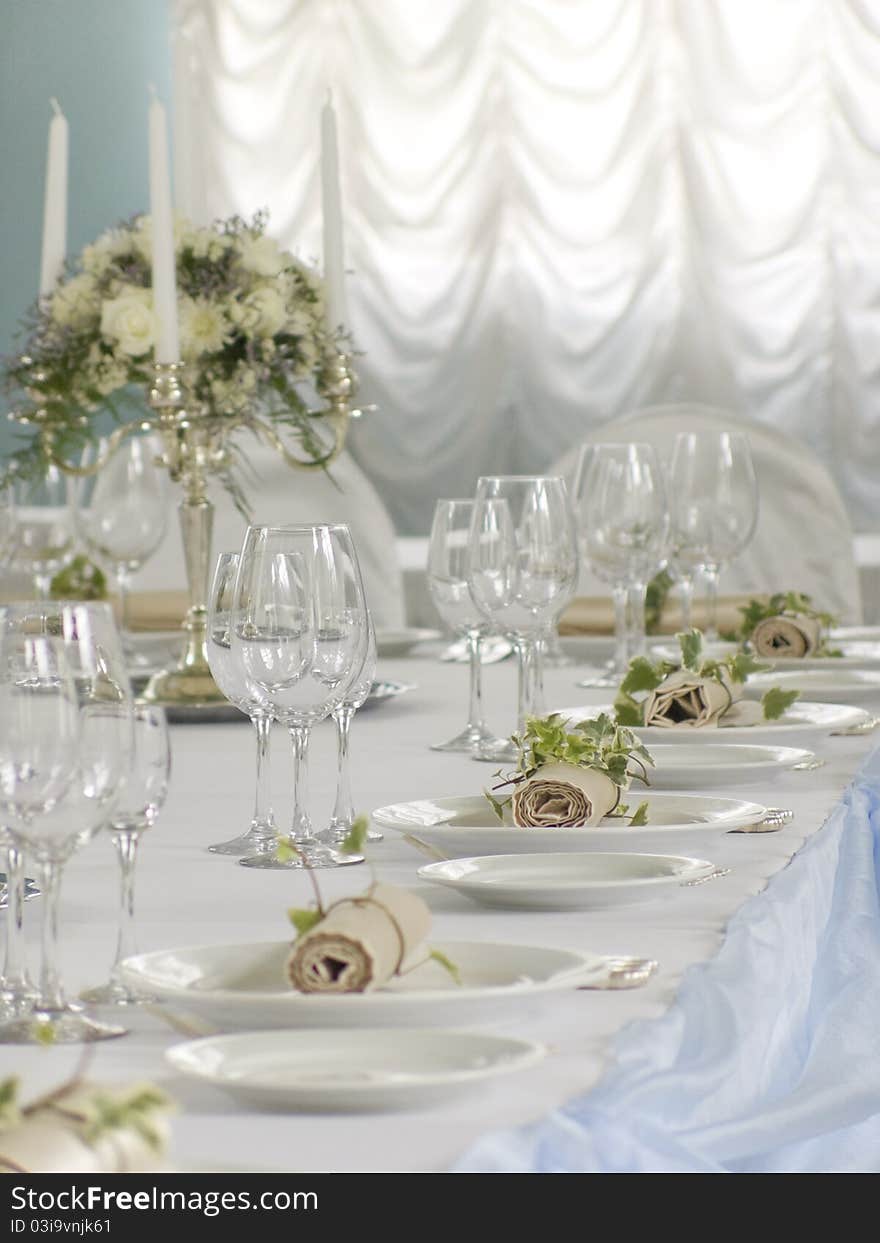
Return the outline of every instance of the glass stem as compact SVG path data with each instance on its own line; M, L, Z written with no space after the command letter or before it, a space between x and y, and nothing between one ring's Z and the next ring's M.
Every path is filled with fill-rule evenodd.
M27 973L23 927L25 892L25 877L24 854L18 847L11 845L6 850L7 898L7 934L3 977L3 989L13 1001L30 992L32 986Z
M692 629L692 609L694 589L693 575L682 575L678 581L678 591L681 614L681 628L685 631Z
M484 727L482 701L482 674L481 651L481 636L479 631L469 630L466 635L467 650L469 658L470 672L469 705L467 729L476 732L481 732Z
M288 726L293 748L294 769L293 778L293 809L291 829L291 837L294 842L313 842L310 819L306 810L308 774L307 756L310 731L310 726L292 725Z
M120 962L136 953L134 930L134 891L135 869L139 839L139 832L125 830L114 833L113 839L120 865L121 882L119 919L116 954L110 976L112 982L120 982Z
M130 599L131 577L127 569L123 566L117 566L116 574L120 605L120 628L122 640L127 641L130 634Z
M50 599L52 575L44 572L35 572L34 578L38 599L45 601Z
M349 752L350 729L355 709L343 705L333 713L336 728L338 763L337 790L335 804L331 822L333 829L350 829L354 819L354 809L350 785Z
M275 836L274 815L271 802L270 745L273 720L271 716L261 713L251 717L256 735L256 781L254 813L251 825L252 830L267 836Z
M629 661L636 656L644 656L646 649L646 630L645 609L646 585L643 581L630 584L627 596L627 644Z
M706 641L717 641L718 637L717 624L717 608L718 586L720 569L719 565L703 565L702 572L705 584L706 612L705 637Z
M627 672L629 659L628 612L628 590L626 586L617 584L613 588L612 595L614 610L614 624L615 644L614 667L613 677L617 682L621 681Z
M519 664L518 703L518 734L523 735L525 728L526 717L543 715L543 670L540 638L530 637L517 639L516 646Z
M66 1004L62 990L58 968L58 911L62 868L58 860L42 856L37 863L42 893L41 964L38 992L35 1010L49 1014L63 1010Z

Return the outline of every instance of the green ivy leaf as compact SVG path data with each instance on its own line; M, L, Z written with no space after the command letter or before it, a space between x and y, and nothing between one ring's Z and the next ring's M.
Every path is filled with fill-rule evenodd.
M496 799L489 790L484 789L483 793L491 806L500 823L504 824L504 808L508 800L503 801Z
M20 1082L17 1076L10 1076L0 1082L0 1132L12 1128L18 1124L21 1116L18 1103Z
M309 931L323 918L323 914L320 910L312 909L290 908L287 913L288 918L295 929L298 936L302 936Z
M667 672L662 665L658 666L653 664L646 657L635 657L630 663L628 670L620 686L620 692L629 695L643 691L651 691L657 688L663 680Z
M780 718L785 712L798 698L800 694L799 690L786 691L777 687L768 690L761 699L765 720L775 720Z
M771 666L755 660L748 652L739 652L727 658L725 663L732 681L743 684L751 674L768 670Z
M362 852L366 842L369 825L368 816L362 815L355 819L349 832L339 848L343 854L358 854Z
M625 727L641 727L643 723L643 713L642 706L629 696L621 693L615 700L614 704L616 720L619 725Z
M702 666L702 645L703 639L702 632L693 627L690 631L678 633L675 637L678 639L681 651L682 667L691 672L700 673Z
M648 813L649 803L647 801L640 803L630 818L630 827L636 827L648 824Z
M284 863L289 862L299 857L299 852L289 838L279 835L276 842L276 857L278 861Z
M461 986L462 982L460 971L456 964L443 953L436 949L429 950L429 959L437 963L448 973L456 984Z

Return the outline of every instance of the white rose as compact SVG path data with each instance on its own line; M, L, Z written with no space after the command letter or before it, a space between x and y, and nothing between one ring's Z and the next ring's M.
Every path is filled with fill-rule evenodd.
M51 315L56 324L62 327L82 327L99 312L100 305L96 282L93 276L87 273L82 273L73 277L57 289L51 300Z
M154 346L157 334L157 323L153 308L151 291L127 285L115 298L104 302L101 315L101 331L104 336L115 341L118 351L131 356L138 357L150 351Z
M246 233L239 238L240 260L245 270L266 277L276 276L290 262L290 258L281 251L276 241L264 235L260 236Z
M185 358L191 358L221 350L228 339L229 326L220 308L206 299L183 298L180 307L180 336L182 353Z

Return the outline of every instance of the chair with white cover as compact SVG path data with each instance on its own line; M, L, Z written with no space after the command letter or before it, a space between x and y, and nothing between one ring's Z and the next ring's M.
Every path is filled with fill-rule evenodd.
M819 456L801 440L726 411L693 402L647 407L593 428L580 443L593 444L635 441L651 443L667 466L671 459L676 433L738 431L748 436L759 487L759 515L754 537L744 552L722 570L721 589L723 594L764 593L792 590L811 596L814 607L833 613L844 624L858 624L862 618L862 603L850 521L837 486ZM574 480L581 445L573 447L547 471ZM606 595L606 589L584 568L577 588L581 595Z
M397 559L394 527L379 494L349 453L343 452L329 470L292 470L272 448L249 438L240 445L247 463L241 473L246 497L254 523L281 525L327 522L347 523L351 528L361 565L367 598L377 629L398 628L404 625L404 598L402 577ZM169 522L163 545L137 575L134 586L137 592L185 588L186 580L181 535L175 514ZM247 524L224 487L213 479L208 490L215 507L212 546L212 565L221 551L236 551L241 547Z

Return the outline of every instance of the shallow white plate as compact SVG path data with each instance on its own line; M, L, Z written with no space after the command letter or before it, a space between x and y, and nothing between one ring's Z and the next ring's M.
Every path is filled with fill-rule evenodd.
M763 722L753 726L690 729L686 728L636 727L633 732L651 749L655 744L707 744L751 742L763 744L804 746L813 749L832 733L870 723L871 715L860 707L798 700L777 720ZM602 713L613 715L614 708L608 704L559 708L555 710L573 720L591 719Z
M243 1103L262 1109L295 1111L382 1110L418 1107L472 1091L484 1081L536 1065L546 1053L540 1044L503 1036L457 1031L365 1029L356 1030L266 1031L211 1037L173 1046L164 1056L178 1072L211 1083Z
M780 776L799 764L815 760L814 752L800 748L739 743L707 742L694 744L687 742L651 744L650 751L656 766L648 771L651 788L684 789L752 783ZM714 737L721 737L716 730Z
M627 905L671 895L686 882L712 874L716 865L701 859L661 854L597 853L519 854L457 859L430 864L419 869L418 874L424 880L451 888L485 906L531 910L575 910Z
M376 640L377 652L380 657L392 658L406 655L418 644L437 640L442 638L442 632L434 629L417 628L381 629L376 629Z
M695 841L717 837L730 830L757 823L765 817L768 808L754 802L701 795L644 792L636 786L625 797L633 810L642 801L648 802L649 824L633 828L623 819L606 818L598 826L579 828L544 827L534 828L500 825L488 801L481 795L449 797L386 806L372 813L375 824L413 835L453 858L512 853L606 851L687 852Z
M432 942L430 948L442 950L458 968L463 982L459 986L443 968L431 960L392 980L383 990L354 994L320 995L295 993L288 984L285 968L290 943L282 942L185 947L135 956L123 962L123 976L134 987L157 998L160 1004L180 1015L193 1016L205 1032L269 1028L454 1026L464 1023L498 1022L520 1013L546 994L572 988L607 971L605 961L597 955L542 947L473 942Z
M785 690L798 689L804 698L814 701L828 703L867 703L880 701L880 669L856 669L848 666L834 669L827 668L781 668L781 661L772 672L751 674L744 687L745 697L758 699L771 687L777 686Z
M831 644L843 654L837 657L777 657L775 662L761 657L762 663L772 664L775 669L836 670L867 668L880 668L880 641L846 640L837 641L832 635ZM705 657L713 659L722 659L738 650L738 644L720 641L705 643L703 649ZM659 645L651 648L653 658L678 662L681 656L680 649L676 643Z

